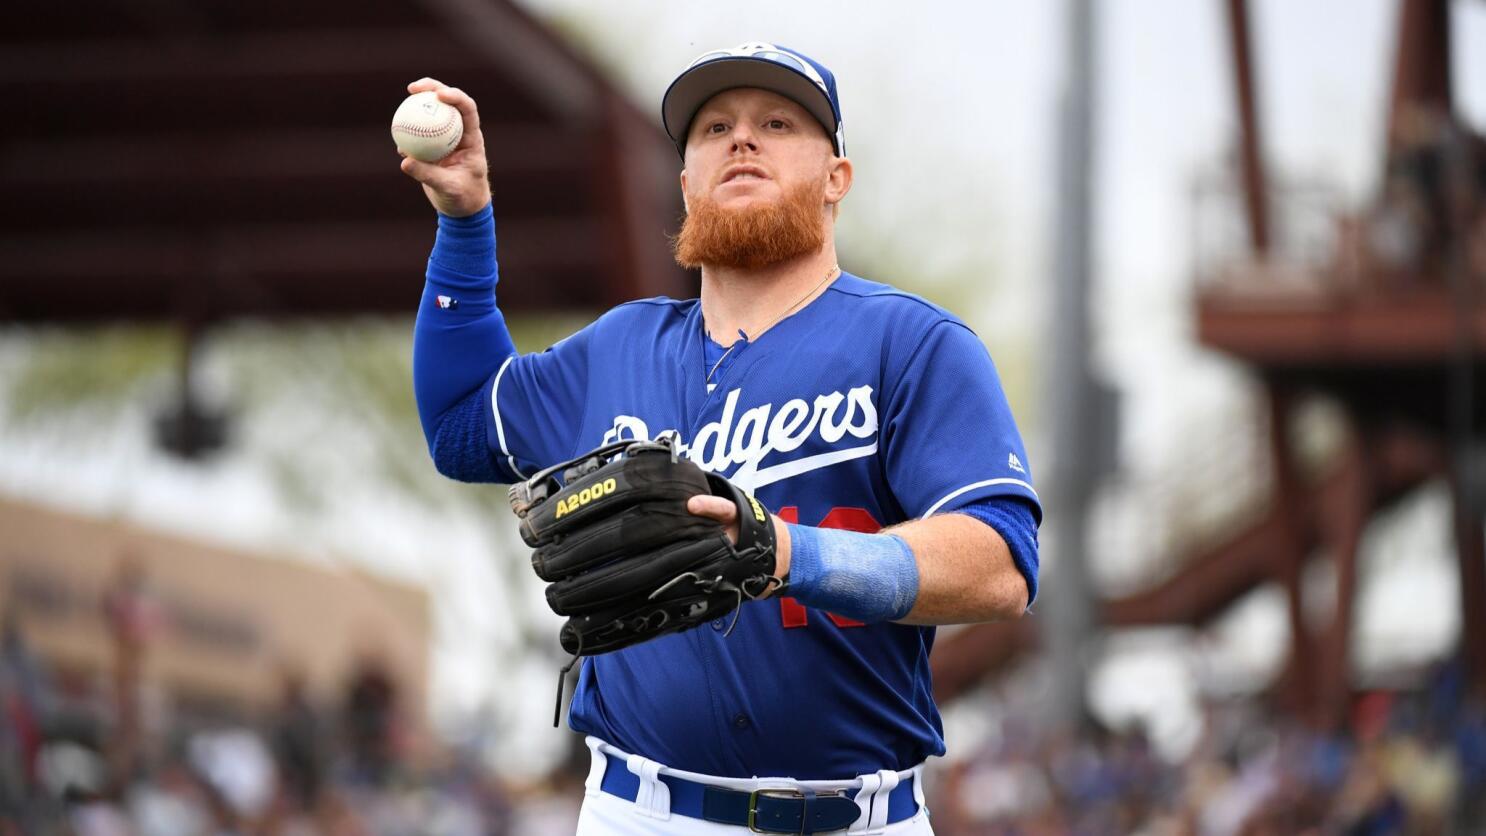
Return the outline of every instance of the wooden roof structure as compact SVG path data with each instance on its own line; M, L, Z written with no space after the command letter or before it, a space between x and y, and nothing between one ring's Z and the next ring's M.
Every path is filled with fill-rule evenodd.
M414 311L435 227L434 215L417 184L402 175L387 126L408 82L430 75L468 90L480 103L500 235L504 309L599 309L640 295L694 295L695 282L671 262L664 235L680 218L676 156L650 109L637 110L574 50L509 0L360 0L227 2L79 0L69 4L34 4L0 28L0 93L18 115L0 142L0 322L86 322L108 320L181 320L192 326L231 317L332 317Z

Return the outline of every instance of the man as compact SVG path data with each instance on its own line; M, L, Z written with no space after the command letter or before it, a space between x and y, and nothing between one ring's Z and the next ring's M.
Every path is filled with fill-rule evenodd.
M835 216L852 183L835 80L827 68L795 51L769 44L749 44L700 56L673 83L662 100L663 122L682 157L681 188L688 212L673 249L680 264L701 269L700 300L647 299L621 305L542 354L517 355L494 303L495 249L482 137L471 97L429 78L412 83L409 92L433 90L465 116L465 136L453 156L435 165L404 158L402 170L419 181L441 217L414 335L415 391L432 456L443 474L469 481L516 481L606 441L669 437L691 461L752 493L770 510L778 546L776 574L789 580L787 595L743 604L730 635L723 621L585 660L570 715L570 726L586 735L594 757L580 825L582 833L738 833L761 820L795 822L788 832L929 833L920 764L945 750L928 670L935 625L1019 617L1036 593L1038 508L1022 444L990 358L977 337L951 314L917 297L839 270L833 237ZM736 506L715 496L692 497L689 512L736 525Z

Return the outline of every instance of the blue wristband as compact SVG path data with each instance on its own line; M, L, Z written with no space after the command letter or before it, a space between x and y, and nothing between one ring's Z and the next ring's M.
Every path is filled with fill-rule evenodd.
M902 538L891 534L874 534L787 524L791 552L788 594L805 604L867 623L897 620L906 616L915 604L919 588L918 568L912 550Z

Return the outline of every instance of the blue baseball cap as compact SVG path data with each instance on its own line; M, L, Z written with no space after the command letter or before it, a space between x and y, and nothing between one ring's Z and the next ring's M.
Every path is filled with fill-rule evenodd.
M790 99L806 109L824 128L831 138L837 156L845 156L844 131L834 75L824 66L795 50L769 43L751 42L729 49L710 51L699 56L672 82L663 97L662 108L663 126L683 157L689 128L698 111L714 95L730 89L748 87L765 89Z

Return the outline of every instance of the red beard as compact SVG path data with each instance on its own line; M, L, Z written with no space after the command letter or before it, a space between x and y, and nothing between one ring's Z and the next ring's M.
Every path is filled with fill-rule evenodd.
M672 238L673 254L678 265L689 269L710 266L743 269L758 269L821 250L825 244L823 213L825 183L807 183L787 192L781 202L762 205L754 204L741 209L723 209L710 197L702 196L691 199L680 233Z

